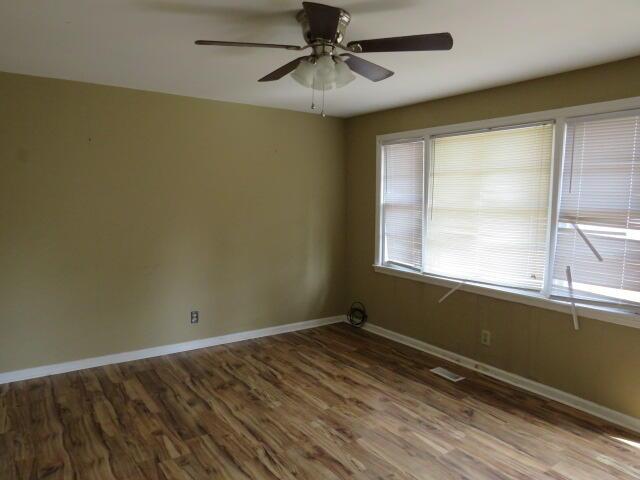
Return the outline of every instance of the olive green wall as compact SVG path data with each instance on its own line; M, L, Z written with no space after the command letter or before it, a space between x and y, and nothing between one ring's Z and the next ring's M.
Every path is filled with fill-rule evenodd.
M306 114L79 83L0 73L0 372L336 315L344 311L346 189L344 155L344 121ZM200 310L200 325L189 326L189 311Z
M436 301L447 289L373 272L374 255L376 135L524 113L635 96L640 96L640 56L632 59L530 81L349 119L347 123L348 243L348 280L350 299L363 301L370 312L370 321L381 326L577 395L624 413L640 417L640 330L582 318L580 331L574 331L569 315L459 291L440 305ZM479 341L482 328L492 331L492 347L483 347Z

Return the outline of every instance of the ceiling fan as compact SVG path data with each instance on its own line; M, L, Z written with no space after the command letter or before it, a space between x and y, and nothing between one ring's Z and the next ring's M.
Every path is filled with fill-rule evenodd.
M279 80L290 73L297 82L306 87L322 91L342 87L355 79L353 71L374 82L380 81L392 76L394 72L352 54L357 53L450 50L453 45L453 39L450 33L439 33L353 41L344 45L345 33L351 19L350 13L340 8L311 2L303 2L303 9L295 16L302 28L306 45L301 46L277 44L200 40L196 41L196 45L206 45L273 48L300 51L310 48L313 53L295 59L258 80L264 82ZM338 55L338 49L347 52Z

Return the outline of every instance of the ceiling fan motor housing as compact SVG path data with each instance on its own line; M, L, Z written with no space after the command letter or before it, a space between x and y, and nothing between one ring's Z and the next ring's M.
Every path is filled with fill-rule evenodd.
M340 9L337 28L331 38L323 38L313 35L307 12L304 10L299 11L296 17L302 28L304 38L308 45L314 46L317 45L329 45L334 46L342 43L345 37L346 29L350 22L351 16L347 11Z

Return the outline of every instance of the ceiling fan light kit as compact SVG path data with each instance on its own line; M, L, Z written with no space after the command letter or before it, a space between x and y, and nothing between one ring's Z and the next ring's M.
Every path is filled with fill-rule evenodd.
M301 61L291 75L292 78L301 85L308 88L312 88L316 90L329 90L343 87L355 80L355 76L345 62L341 57L329 54L325 54L316 59L314 58L305 59Z
M305 87L322 91L324 96L324 91L343 87L355 80L354 72L374 82L380 81L392 76L394 72L352 54L355 53L392 52L450 50L454 44L450 33L440 33L355 41L344 44L346 30L351 20L350 14L343 9L312 2L303 2L303 9L297 14L296 18L302 28L305 46L202 40L195 41L196 45L209 45L272 48L300 51L309 48L313 51L310 55L297 58L260 79L260 83L278 80L289 74L296 82ZM348 53L338 54L339 49Z

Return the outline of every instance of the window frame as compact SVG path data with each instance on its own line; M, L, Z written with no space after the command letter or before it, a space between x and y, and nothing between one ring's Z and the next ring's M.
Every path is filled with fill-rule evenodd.
M432 177L433 138L437 136L461 134L512 128L548 122L554 124L551 165L546 256L543 287L540 291L498 286L465 280L460 289L483 295L570 314L570 301L550 297L554 262L562 180L562 167L568 122L596 116L619 116L640 109L640 96L623 99L488 119L380 135L376 136L376 173L375 254L373 268L377 272L447 287L458 285L463 280L445 277L424 272L424 264L419 271L391 264L384 264L384 238L382 214L383 168L382 145L386 144L420 140L424 141L423 172L423 264L426 257L426 234L428 226L427 216L430 208ZM640 310L636 309L592 304L576 301L578 315L590 318L633 327L640 328Z

